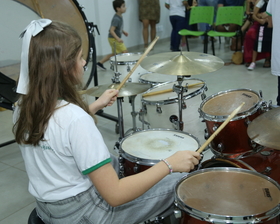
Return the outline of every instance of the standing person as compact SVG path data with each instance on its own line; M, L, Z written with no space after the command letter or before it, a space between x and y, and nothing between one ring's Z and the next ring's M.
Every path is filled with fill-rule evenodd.
M156 24L159 23L160 19L160 5L159 0L139 0L139 19L142 23L143 29L142 27L142 32L144 44L144 49L148 48L149 42L149 35L150 37L150 41L154 40L156 36ZM150 26L150 31L149 29Z
M178 33L179 31L185 28L185 14L186 6L188 6L188 1L184 0L166 0L165 2L165 6L169 11L169 16L172 28L171 36L170 40L171 38L170 50L173 51L180 51L181 34L180 36Z
M66 24L45 19L41 19L32 22L23 33L23 45L21 63L21 69L17 91L22 94L15 109L13 118L15 124L13 129L16 141L19 145L24 161L29 180L29 191L36 199L36 211L45 224L88 223L108 224L131 223L139 223L155 217L164 211L171 210L175 199L174 188L178 180L185 174L171 172L189 172L198 162L201 157L199 153L191 151L180 151L140 173L119 179L117 170L119 166L117 159L110 154L99 132L91 115L106 105L110 105L116 100L117 90L106 90L104 94L89 106L84 103L77 89L81 82L84 70L85 61L83 57L81 38L75 30Z
M112 53L106 56L97 63L97 65L100 69L105 70L107 70L106 69L103 64L116 54L122 53L126 53L128 52L126 47L121 37L123 33L125 36L129 36L127 32L123 30L123 19L122 14L126 12L126 10L125 1L121 0L116 0L114 1L113 2L113 7L116 13L113 17L111 23L110 30L109 28L108 40L112 50Z
M199 0L198 2L198 6L213 6L214 8L214 20L212 21L215 21L216 14L218 2L218 0ZM205 23L200 23L199 26L199 30L202 31L209 31L210 29L210 28L209 24ZM201 37L204 42L204 36L201 36Z
M274 75L278 76L278 95L276 101L277 99L277 105L280 106L280 57L279 42L278 38L280 37L280 4L279 0L270 0L267 5L266 12L272 19L273 28L272 39L272 50L271 55L272 53L271 60L271 73Z

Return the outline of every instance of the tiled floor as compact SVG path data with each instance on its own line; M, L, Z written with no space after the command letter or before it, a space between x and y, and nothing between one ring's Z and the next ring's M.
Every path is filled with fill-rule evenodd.
M27 190L28 181L23 162L20 152L16 144L11 144L1 148L0 149L0 224L25 224L29 214L34 207L34 200ZM277 92L277 81L276 77L272 76L269 69L262 67L263 61L259 61L254 71L249 71L242 65L233 65L225 66L219 70L211 73L198 75L191 77L205 80L208 88L206 92L206 96L210 96L221 91L225 91L231 89L238 89L245 88L257 91L261 90L263 94L263 100L267 101L271 100L275 105L275 100ZM116 122L110 120L104 117L98 116L98 127L109 149L113 153L118 153L113 150L115 143L119 140L119 136L116 132ZM201 145L205 142L204 135L205 123L201 122L198 112L199 105L202 101L198 96L194 101L197 106L188 108L183 112L190 116L195 116L197 120L187 127L188 132L192 134L199 140ZM11 131L12 125L12 111L4 111L0 113L0 144L13 139ZM124 125L125 131L133 127L131 112L132 108L126 96L123 103ZM114 74L110 67L110 61L104 64L108 71L98 70L98 77L99 85L107 84L111 84L111 79ZM226 62L230 61L232 53L224 43L220 45L216 42L216 56L222 59ZM169 44L168 40L161 40L155 46L150 55L169 51ZM196 52L202 52L203 47L200 39L190 39L191 51ZM111 107L104 108L104 113L117 117L117 104L116 103ZM138 113L141 108L141 95L139 94L135 100L135 109ZM139 120L137 115L136 122L138 128L142 128L142 124ZM143 50L141 48L130 49L130 52L138 52ZM212 156L208 149L205 155L206 159ZM89 102L92 102L95 98L91 96L87 96ZM85 79L87 78L88 74L86 74ZM91 83L90 88L94 85ZM174 107L178 106L174 103Z

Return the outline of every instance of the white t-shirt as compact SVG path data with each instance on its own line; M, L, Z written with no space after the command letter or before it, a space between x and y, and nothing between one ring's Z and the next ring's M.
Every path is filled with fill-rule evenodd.
M268 3L266 11L268 14L272 16L273 26L272 42L272 46L271 67L271 72L273 75L280 76L280 48L279 43L280 45L280 40L277 38L280 38L280 1L278 0L269 0Z
M78 194L88 189L93 185L87 174L97 169L103 165L111 161L109 152L100 133L96 127L93 118L82 109L75 105L62 100L58 104L57 109L50 119L46 130L44 136L45 141L40 141L39 146L35 147L31 145L19 145L25 162L26 169L29 179L29 192L40 201L52 202L64 199ZM14 114L14 122L16 121L20 108L16 108Z
M169 15L172 16L178 16L185 17L185 6L183 5L183 1L181 0L167 0L164 2L170 6L169 11Z

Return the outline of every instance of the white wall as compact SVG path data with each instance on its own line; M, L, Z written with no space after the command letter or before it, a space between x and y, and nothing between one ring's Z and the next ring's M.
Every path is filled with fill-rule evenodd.
M95 39L97 51L97 55L105 55L111 52L111 49L107 40L108 32L110 26L111 20L115 12L112 5L112 0L78 0L79 4L84 7L84 12L89 22L92 22L97 25L99 29L100 35L95 32L96 36ZM126 4L127 10L123 15L124 23L124 30L128 32L128 37L123 36L124 43L128 48L142 44L143 44L142 31L142 24L138 18L138 0L126 0ZM169 37L171 32L171 26L169 21L169 17L168 10L164 6L164 0L160 0L161 8L161 15L159 24L157 24L157 34L161 39Z
M21 52L21 39L19 39L19 35L31 20L38 19L41 17L24 5L20 4L17 0L0 0L0 28L1 32L0 39L0 66L3 61L19 61ZM111 20L115 12L112 5L112 0L76 0L79 4L83 11L88 21L92 22L98 26L100 32L100 36L95 30L95 39L97 52L97 56L104 56L111 52L109 44L107 40L108 32L111 22ZM123 14L124 22L124 29L129 33L128 37L123 36L124 41L129 51L129 48L143 44L142 31L142 24L138 18L138 0L126 0L127 12ZM160 23L156 25L158 30L157 34L160 38L158 42L162 39L170 37L171 27L169 20L168 10L164 6L164 0L160 0L161 8L161 14ZM63 2L68 0L48 0L52 3L45 9L48 13L52 12L52 7L63 7ZM64 10L62 17L69 18L73 12L71 12L69 16ZM61 4L54 4L55 1L59 1ZM31 0L27 0L27 2L32 2Z

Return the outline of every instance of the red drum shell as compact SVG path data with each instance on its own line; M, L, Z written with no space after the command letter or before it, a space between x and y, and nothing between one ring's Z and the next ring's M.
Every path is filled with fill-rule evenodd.
M246 169L258 172L267 176L273 179L280 184L280 174L279 176L280 168L280 151L278 150L273 149L269 148L264 148L259 152L243 158L235 159L217 158L204 161L201 165L202 168L219 167L234 167Z

